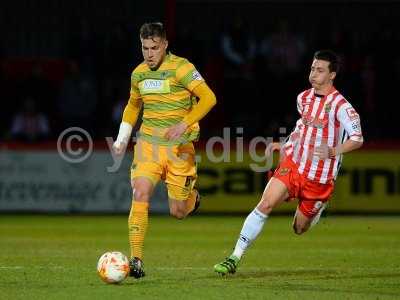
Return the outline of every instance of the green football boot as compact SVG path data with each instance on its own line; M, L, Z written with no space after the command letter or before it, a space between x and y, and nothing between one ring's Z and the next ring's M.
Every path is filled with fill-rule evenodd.
M222 275L224 275L229 274L227 273L234 274L235 273L240 259L233 255L230 255L232 256L226 258L223 262L219 263L214 266L214 271Z

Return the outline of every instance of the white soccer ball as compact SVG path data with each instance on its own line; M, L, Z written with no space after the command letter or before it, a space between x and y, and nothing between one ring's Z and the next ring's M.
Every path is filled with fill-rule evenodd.
M123 281L127 277L129 273L129 263L128 259L124 254L120 252L115 251L113 252L107 252L102 255L98 261L97 268L98 273L100 277L104 282L109 283L119 283Z

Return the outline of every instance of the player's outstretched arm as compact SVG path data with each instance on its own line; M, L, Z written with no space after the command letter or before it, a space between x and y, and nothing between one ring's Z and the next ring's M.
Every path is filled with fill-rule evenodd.
M123 154L129 141L133 127L136 123L139 115L142 104L142 101L139 99L131 96L124 110L122 121L120 125L118 136L116 140L113 145L113 149L116 154L119 155Z
M347 153L353 151L362 147L363 143L363 141L361 140L356 140L350 139L346 141L346 142L335 147L331 148L331 151L330 156L332 156L332 157L337 155Z
M357 141L350 139L348 140L342 144L340 144L335 147L329 147L326 145L317 146L313 153L321 159L333 158L338 155L350 152L360 148L363 144L363 141Z
M205 82L203 82L196 87L193 91L194 95L198 97L199 99L198 103L194 107L192 111L184 117L183 121L169 128L165 133L165 137L171 140L175 140L180 138L183 133L185 132L188 127L202 119L212 108L216 103L216 99L215 95Z
M350 152L360 148L363 144L364 139L362 134L360 118L358 114L354 109L349 103L346 103L340 107L337 114L337 118L341 124L345 129L350 138L342 144L340 144L335 147L329 147L325 144L315 148L315 153L320 159L333 158L338 155Z

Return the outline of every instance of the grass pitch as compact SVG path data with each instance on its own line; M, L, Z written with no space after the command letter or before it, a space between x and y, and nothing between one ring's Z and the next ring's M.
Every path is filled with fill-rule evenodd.
M400 217L325 217L314 229L302 236L295 236L291 230L291 217L270 217L262 234L245 256L235 275L221 277L213 272L213 265L221 260L231 252L243 222L244 217L209 217L195 216L180 222L169 217L151 217L145 248L145 264L147 276L139 281L129 278L119 285L106 285L96 275L96 263L101 254L109 250L119 250L129 255L126 216L16 216L0 215L0 299L193 299L331 299L400 299Z

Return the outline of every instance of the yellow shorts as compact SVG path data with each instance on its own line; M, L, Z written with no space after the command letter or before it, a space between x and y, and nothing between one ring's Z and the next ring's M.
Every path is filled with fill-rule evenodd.
M194 147L192 143L182 145L164 146L150 143L139 139L134 148L134 157L131 169L131 179L142 177L150 179L155 186L159 180L164 180L166 184L169 198L177 200L187 200L195 184L197 177L197 170Z

